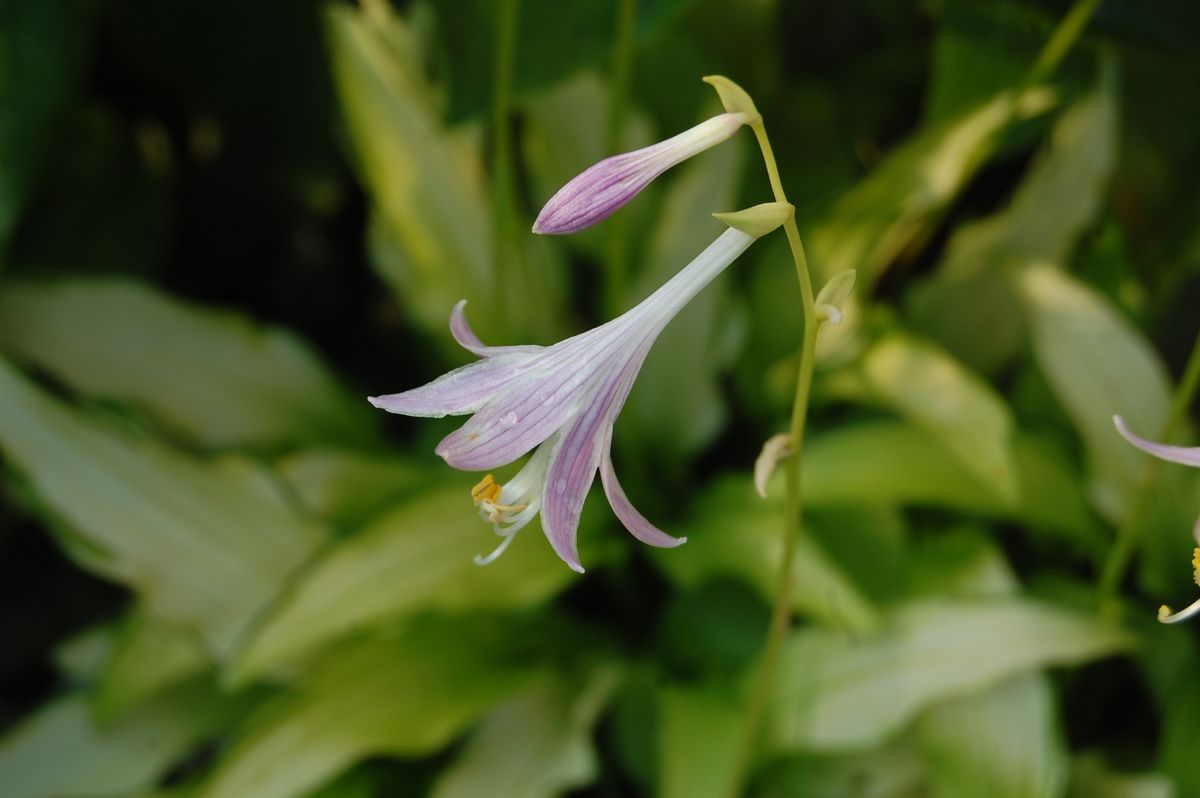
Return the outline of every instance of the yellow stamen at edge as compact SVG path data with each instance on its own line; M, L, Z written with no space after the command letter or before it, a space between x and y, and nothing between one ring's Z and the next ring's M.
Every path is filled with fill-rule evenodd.
M1192 564L1194 571L1194 579L1197 585L1200 586L1200 546L1194 549Z
M1170 607L1166 605L1161 605L1158 611L1158 619L1160 622L1171 615L1172 611Z
M493 504L500 498L502 487L499 483L495 482L493 475L489 473L472 489L471 495L476 505L479 505L485 501Z

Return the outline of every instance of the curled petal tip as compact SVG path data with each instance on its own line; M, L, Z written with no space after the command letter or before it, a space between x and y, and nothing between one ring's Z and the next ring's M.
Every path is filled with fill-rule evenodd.
M767 485L778 463L792 453L790 435L786 433L781 433L771 437L764 443L760 453L755 462L753 472L754 485L757 493L763 499L767 498Z
M568 567L572 570L579 574L584 574L585 570L582 565L577 562L567 562Z

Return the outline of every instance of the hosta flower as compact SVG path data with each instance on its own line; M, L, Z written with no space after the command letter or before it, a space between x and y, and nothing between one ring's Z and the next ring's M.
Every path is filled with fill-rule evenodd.
M1119 416L1114 416L1114 423L1119 433L1128 441L1144 451L1161 459L1200 468L1200 447L1189 448L1158 443L1139 437L1130 431ZM1200 613L1200 599L1180 612L1174 613L1165 605L1159 608L1158 619L1163 623L1173 623L1188 619ZM1193 552L1192 564L1195 582L1200 586L1200 520L1198 520L1193 531L1197 546Z
M582 506L598 469L612 510L632 535L651 546L672 547L685 542L660 530L644 518L628 500L614 472L610 451L613 424L653 343L663 328L687 303L761 235L778 226L791 212L791 206L772 203L735 214L717 215L730 227L678 274L630 311L596 328L550 346L485 346L468 326L462 301L452 311L449 328L457 342L481 360L447 373L427 385L401 393L369 399L378 408L405 415L435 417L472 414L470 419L435 448L451 467L485 472L513 462L531 450L535 451L516 476L503 486L488 473L471 492L479 511L503 540L491 555L476 560L483 565L501 554L519 530L540 512L543 529L554 551L573 569L582 573L576 545L576 532Z
M669 139L632 152L616 155L595 164L564 185L545 205L533 225L533 232L543 234L566 234L576 232L605 219L631 200L655 178L673 166L728 139L744 124L753 121L748 114L739 112L721 114Z

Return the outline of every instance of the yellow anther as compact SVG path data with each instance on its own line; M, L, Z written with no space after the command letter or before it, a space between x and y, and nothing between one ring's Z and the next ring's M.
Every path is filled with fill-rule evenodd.
M471 490L471 495L476 505L486 502L493 504L498 500L501 494L502 486L495 481L492 474L488 474Z
M1171 608L1166 605L1161 605L1158 611L1158 620L1161 622L1172 614Z
M1200 546L1194 549L1192 564L1194 571L1194 578L1197 585L1200 586Z

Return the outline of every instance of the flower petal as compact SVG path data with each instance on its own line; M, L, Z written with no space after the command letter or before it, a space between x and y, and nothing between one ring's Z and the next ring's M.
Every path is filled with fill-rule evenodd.
M620 521L633 536L642 542L652 546L667 548L677 547L687 541L686 537L677 538L667 534L649 522L630 502L618 480L612 465L610 446L611 442L611 428L603 447L600 465L600 472L603 486L610 505Z
M533 345L489 346L485 345L472 330L466 318L465 311L467 300L463 299L456 304L451 313L449 325L451 333L457 343L468 351L480 357L488 357L511 353L535 353L543 350L543 347Z
M1185 447L1163 444L1150 441L1134 434L1129 430L1120 416L1114 416L1113 420L1117 430L1125 439L1135 446L1152 455L1161 459L1195 467L1200 467L1200 447Z
M399 393L367 398L375 407L394 413L412 416L439 417L472 413L484 406L487 401L506 388L525 368L536 355L527 353L512 353L487 358L451 371L420 387Z

